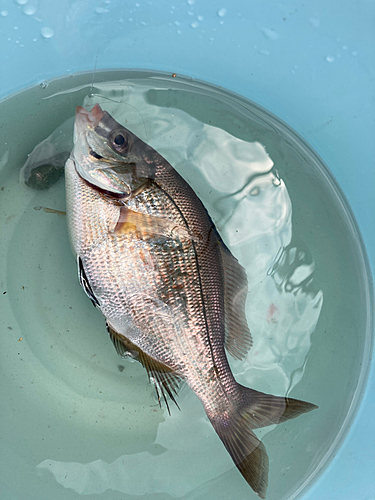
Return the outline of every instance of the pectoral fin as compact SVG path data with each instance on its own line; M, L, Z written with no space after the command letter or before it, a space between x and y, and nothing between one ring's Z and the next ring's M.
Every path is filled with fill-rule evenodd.
M152 237L162 239L193 239L193 236L188 229L178 225L172 220L143 213L134 211L126 206L122 206L120 210L120 215L113 232L118 235L136 232L143 238L148 238Z
M175 399L181 382L181 377L174 371L166 365L156 360L147 354L127 338L114 330L107 324L107 330L117 352L120 356L124 356L130 354L133 358L138 360L142 364L146 370L150 381L154 382L160 406L161 406L161 395L164 400L169 413L170 415L170 411L166 395L175 403L178 409L180 409Z

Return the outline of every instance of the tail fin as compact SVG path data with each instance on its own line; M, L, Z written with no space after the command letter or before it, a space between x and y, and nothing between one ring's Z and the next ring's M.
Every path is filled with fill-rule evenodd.
M242 404L236 413L223 416L219 415L210 419L213 426L233 460L238 469L251 487L256 492L260 498L265 499L268 482L269 459L264 445L251 430L274 424L281 423L317 408L315 405L298 400L264 394L239 385L242 398Z

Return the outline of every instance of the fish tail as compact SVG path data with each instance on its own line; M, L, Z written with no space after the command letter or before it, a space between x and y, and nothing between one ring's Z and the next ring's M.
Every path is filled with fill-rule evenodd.
M260 498L265 499L268 482L269 459L264 445L256 436L252 430L258 428L281 423L317 408L315 405L299 400L265 394L239 385L241 401L238 411L229 412L225 415L218 415L214 417L209 417L213 426L233 460L236 466L250 486Z

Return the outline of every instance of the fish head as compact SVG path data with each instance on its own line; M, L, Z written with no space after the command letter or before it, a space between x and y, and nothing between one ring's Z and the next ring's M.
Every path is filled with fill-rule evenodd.
M71 156L75 164L77 173L92 186L105 193L121 199L128 198L148 180L154 177L155 166L148 146L131 132L120 124L107 112L102 110L98 103L89 112L79 105L76 109L74 132L74 146Z

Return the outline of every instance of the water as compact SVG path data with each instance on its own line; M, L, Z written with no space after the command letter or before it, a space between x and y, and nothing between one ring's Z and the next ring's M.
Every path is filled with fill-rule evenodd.
M46 39L52 38L54 34L54 32L52 28L48 27L43 27L41 30L41 35Z
M358 405L370 352L369 287L366 261L358 232L344 198L319 158L293 131L256 105L219 88L166 74L136 71L112 71L66 77L31 88L1 102L0 155L1 244L0 286L2 438L1 473L3 499L73 499L77 498L136 499L258 499L241 477L207 420L200 402L186 386L178 397L182 412L172 407L172 416L157 406L153 390L141 365L118 357L106 333L103 319L79 287L75 262L70 249L64 216L44 209L66 210L63 178L41 191L19 183L20 169L35 146L48 137L62 149L70 149L75 105L101 103L113 116L160 152L189 182L205 204L225 242L247 270L249 281L247 313L255 344L244 362L231 362L237 381L261 391L304 399L320 406L318 410L287 423L258 431L270 456L268 500L293 499L336 449Z

